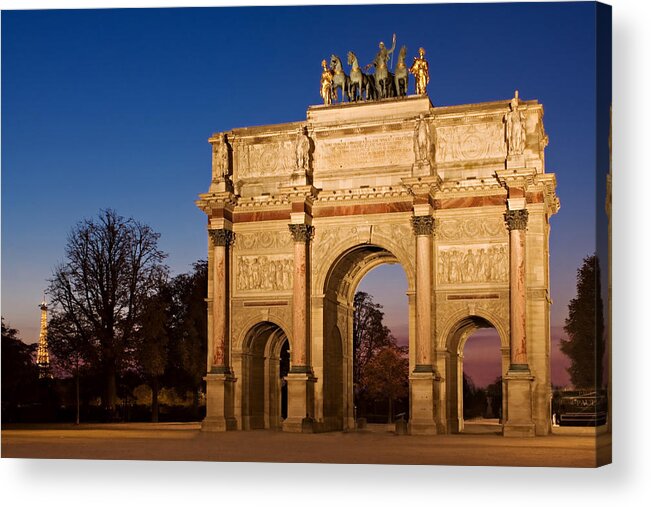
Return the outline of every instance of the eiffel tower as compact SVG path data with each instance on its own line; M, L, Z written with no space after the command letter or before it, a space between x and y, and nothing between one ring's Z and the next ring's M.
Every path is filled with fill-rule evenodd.
M47 338L47 305L44 297L42 303L38 306L41 310L41 318L38 349L37 352L37 364L39 371L39 378L41 379L52 378L50 367Z

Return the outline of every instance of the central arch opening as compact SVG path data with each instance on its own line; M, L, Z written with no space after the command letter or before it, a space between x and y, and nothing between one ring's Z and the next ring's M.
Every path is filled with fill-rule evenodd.
M372 244L363 244L350 249L341 255L333 264L328 274L325 285L323 311L323 408L324 420L329 429L354 429L358 427L356 418L363 416L373 422L387 423L400 413L406 421L409 411L408 371L411 363L407 352L412 336L414 323L410 321L408 308L412 302L406 295L413 283L403 265L394 254L385 248ZM360 323L355 311L365 310L377 320L377 312L385 313L384 318L380 317L378 329L369 331L385 335L378 342L375 350L364 350L364 364L360 363L359 334L355 340L355 332L359 331ZM407 373L405 380L406 386L391 385L391 380L401 383L403 379L396 379L398 369L388 372L390 363L391 368L403 366ZM363 308L356 308L355 294L360 291L366 292L366 297L357 297L357 305L367 305ZM402 318L396 320L395 315L401 305L403 313ZM373 305L382 305L373 312ZM389 322L394 324L394 330L388 327ZM383 382L387 385L381 393ZM364 399L365 406L358 405Z

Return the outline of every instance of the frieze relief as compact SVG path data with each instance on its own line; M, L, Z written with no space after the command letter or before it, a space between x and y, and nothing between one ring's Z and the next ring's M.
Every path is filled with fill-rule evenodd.
M293 269L293 261L291 256L281 255L259 255L257 256L239 256L237 262L237 287L238 291L283 291L292 289Z
M504 135L504 127L501 123L486 123L458 126L438 127L436 131L436 144L435 155L437 163L497 158L506 158L507 153Z
M243 144L239 146L238 151L237 170L238 168L238 178L251 178L290 175L296 169L295 150L295 140L287 140L274 143L254 144L249 145Z
M437 221L437 238L440 240L457 240L485 238L507 237L507 232L504 223L504 219L501 215L498 217L479 217L462 219L446 218L442 218Z
M289 250L293 247L290 233L286 228L278 231L258 231L251 233L237 233L237 240L235 243L235 249L242 251L265 249L263 250Z
M452 247L438 248L437 279L439 284L488 283L502 283L508 281L509 257L507 246L500 243L500 245L487 245L459 248Z
M397 166L410 165L414 163L413 138L413 131L378 134L370 136L359 136L342 138L324 139L317 143L315 149L315 169L320 170L336 170L342 167L351 168L370 168L388 166Z

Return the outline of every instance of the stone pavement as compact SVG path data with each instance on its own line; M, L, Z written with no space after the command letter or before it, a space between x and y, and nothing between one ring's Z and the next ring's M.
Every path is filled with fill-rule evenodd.
M597 442L594 437L580 436L552 436L531 438L507 438L497 435L476 435L472 434L425 436L398 436L388 431L374 431L347 433L296 434L265 430L212 433L201 432L199 423L129 423L125 424L39 425L7 425L2 427L1 458L39 458L198 461L349 463L347 464L414 464L561 467L591 467L610 462L610 435L602 435Z

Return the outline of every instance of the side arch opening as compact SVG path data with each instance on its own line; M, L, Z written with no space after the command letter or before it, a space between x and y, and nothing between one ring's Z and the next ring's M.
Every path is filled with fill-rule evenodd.
M284 379L289 370L290 345L287 334L281 327L274 323L265 321L254 325L247 333L243 344L242 359L242 428L246 430L261 429L277 429L281 427L283 418L287 416L287 391Z

